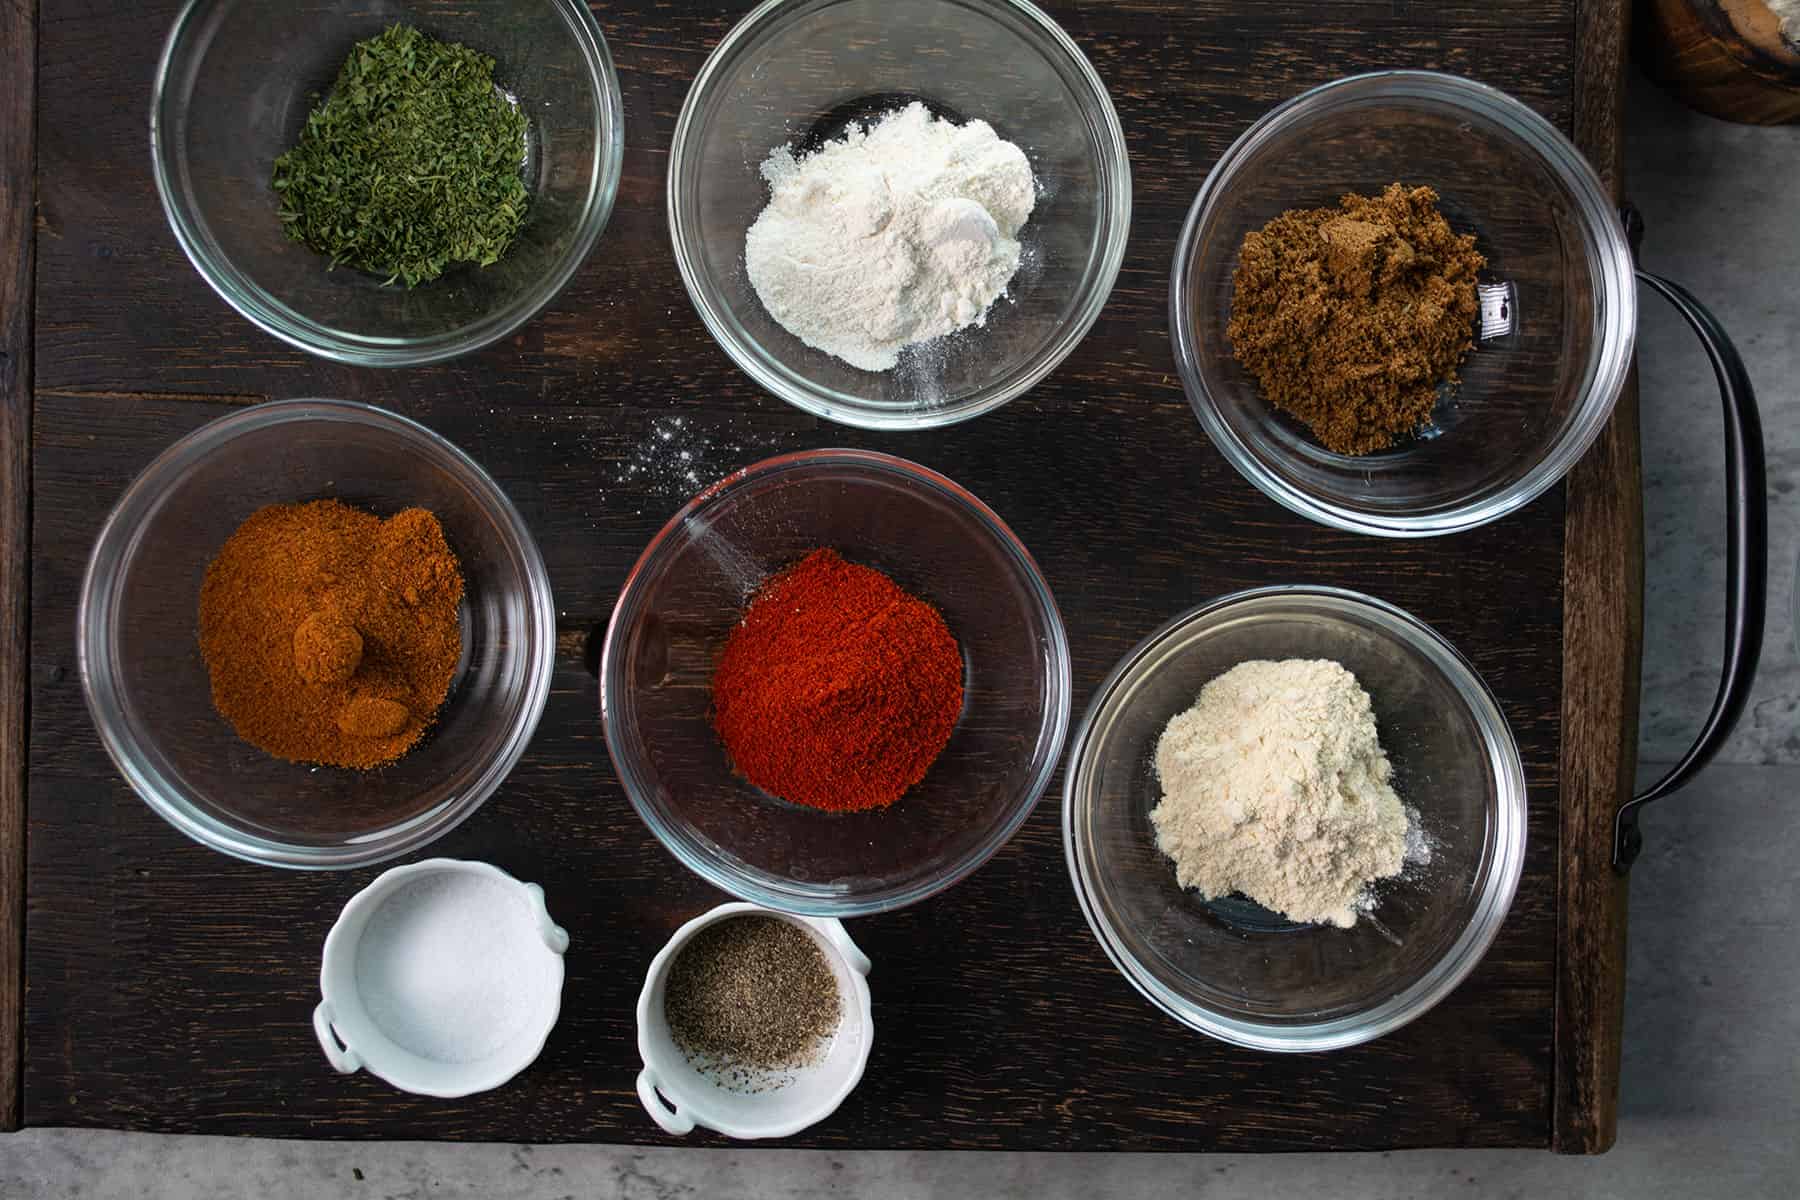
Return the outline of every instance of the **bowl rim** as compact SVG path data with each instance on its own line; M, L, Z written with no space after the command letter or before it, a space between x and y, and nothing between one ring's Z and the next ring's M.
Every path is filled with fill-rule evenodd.
M165 39L152 84L149 133L154 181L167 223L190 263L220 298L256 327L288 344L328 360L370 367L417 366L445 361L499 341L532 320L561 293L587 259L609 221L621 178L624 114L618 78L602 32L590 8L576 0L545 0L561 13L584 60L595 100L594 156L589 171L587 199L572 242L553 270L503 308L447 332L415 338L369 337L336 329L299 313L271 295L211 244L192 220L177 182L179 153L172 144L163 111L177 51L200 16L234 0L187 0Z
M965 488L940 473L892 454L848 448L826 448L785 453L742 468L709 485L675 513L650 541L626 576L607 626L598 675L600 713L608 754L621 786L635 811L665 849L701 878L737 899L798 915L816 917L850 917L897 910L947 890L979 869L1010 840L1039 804L1059 766L1072 714L1072 659L1063 619L1046 579L1025 546L997 514ZM858 896L829 895L806 889L757 881L723 863L681 825L665 819L647 797L653 792L628 756L620 751L618 695L630 690L622 674L622 642L649 577L688 522L745 485L794 470L821 466L835 466L896 476L931 489L975 517L1008 554L1047 628L1049 660L1048 736L1040 730L1032 751L1041 763L1019 801L972 850L941 873L904 886Z
M764 0L729 30L703 63L687 93L671 140L666 192L668 223L675 260L688 296L715 342L755 383L798 409L838 424L873 430L927 429L961 422L991 411L1020 396L1049 376L1086 337L1110 298L1123 263L1130 232L1132 185L1129 151L1117 110L1100 75L1069 33L1029 0L958 0L959 6L990 15L996 9L1022 18L1042 35L1073 69L1087 92L1091 134L1098 143L1104 199L1108 206L1101 250L1084 302L1032 365L1004 387L976 392L960 400L895 408L871 405L859 397L828 388L773 365L754 340L739 336L737 324L714 296L702 264L689 246L699 241L694 218L681 198L682 169L699 139L699 109L725 67L752 38L790 10L806 5L823 8L846 0Z
M1586 452L1608 421L1631 366L1637 319L1634 263L1615 204L1588 161L1565 135L1531 108L1501 90L1454 74L1415 70L1385 70L1349 76L1314 87L1269 110L1234 141L1209 172L1189 210L1174 253L1169 285L1169 325L1174 355L1189 403L1210 440L1245 478L1284 507L1327 526L1384 537L1433 537L1474 528L1512 513L1555 485ZM1570 192L1583 219L1587 256L1595 275L1595 312L1600 325L1577 407L1539 459L1499 491L1419 514L1370 514L1324 500L1268 471L1220 414L1198 365L1197 336L1185 294L1190 287L1198 235L1246 162L1270 140L1300 118L1364 101L1401 98L1421 100L1470 113L1501 127L1526 144Z
M1394 604L1346 588L1297 584L1256 587L1215 597L1176 615L1144 638L1116 664L1096 691L1071 742L1064 782L1062 824L1065 861L1077 899L1090 930L1121 975L1158 1008L1187 1027L1231 1044L1257 1050L1298 1053L1341 1049L1370 1041L1410 1023L1446 998L1478 964L1500 930L1516 892L1524 864L1528 794L1518 745L1496 697L1467 658L1434 628ZM1498 796L1493 819L1498 827L1487 852L1494 858L1486 886L1469 921L1445 955L1419 977L1386 1000L1358 1014L1309 1023L1269 1023L1227 1014L1188 999L1156 980L1121 943L1091 892L1092 856L1080 831L1089 805L1086 786L1095 730L1123 683L1168 643L1195 625L1238 610L1254 609L1296 600L1320 602L1362 616L1431 657L1444 672L1482 730Z
M555 656L555 610L548 574L530 529L499 485L462 450L421 423L362 402L307 398L263 403L207 422L167 447L129 483L113 505L94 540L82 578L76 616L76 653L86 707L109 757L135 793L160 817L191 839L227 855L261 865L306 870L348 869L380 863L417 850L456 828L487 801L525 753L548 701ZM447 802L384 829L336 846L300 846L236 829L203 813L163 776L138 760L138 738L128 735L114 715L116 685L111 638L122 562L138 545L145 522L165 503L167 482L243 434L293 421L335 421L379 427L445 456L464 473L470 489L483 494L524 563L530 623L535 629L537 650L530 661L518 717L500 753Z

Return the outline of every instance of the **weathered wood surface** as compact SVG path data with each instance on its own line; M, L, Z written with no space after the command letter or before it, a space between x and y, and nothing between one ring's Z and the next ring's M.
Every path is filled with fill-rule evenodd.
M1566 481L1565 608L1555 1099L1551 1145L1562 1153L1601 1153L1611 1147L1616 1133L1626 960L1627 885L1611 864L1614 816L1634 787L1643 613L1643 526L1636 373L1632 374L1608 428ZM1622 190L1622 92L1626 33L1621 6L1583 6L1577 77L1576 141L1617 197Z
M20 1123L24 919L26 887L24 854L27 693L32 324L33 306L34 97L36 58L35 0L0 0L0 1130L16 1129Z
M1192 416L1180 401L1105 401L1054 380L1027 400L950 433L907 439L899 449L967 484L1014 524L1055 587L1075 651L1076 693L1085 698L1114 661L1164 617L1221 590L1298 578L1370 590L1420 614L1470 654L1503 701L1523 745L1533 792L1527 872L1512 914L1488 958L1452 1000L1405 1031L1346 1054L1282 1058L1237 1051L1180 1030L1133 992L1106 960L1079 914L1064 868L1054 790L1011 844L965 884L919 907L852 926L875 963L876 1044L866 1081L838 1116L800 1140L838 1146L1302 1147L1546 1143L1551 1088L1560 602L1560 499L1457 542L1378 547L1289 518L1193 443ZM631 1088L635 1051L632 1012L642 969L676 925L720 898L678 868L632 814L607 764L581 638L605 619L630 561L677 501L611 483L650 432L649 410L542 404L487 412L459 396L407 409L476 452L518 503L544 550L567 637L534 749L492 802L433 851L486 859L545 886L554 915L573 933L564 1015L540 1064L502 1092L457 1103L409 1099L366 1077L338 1078L324 1064L307 1026L321 942L339 906L375 872L287 875L228 861L173 834L108 770L81 701L68 634L86 544L112 498L106 481L128 477L171 439L227 409L183 400L45 397L40 400L35 590L37 614L27 1121L285 1134L654 1141ZM797 429L781 445L893 444L836 430ZM719 429L743 415L684 407L689 428ZM1508 595L1502 611L1469 601L1477 595Z
M666 457L668 424L712 475L782 449L834 444L882 447L947 472L1001 512L1038 557L1069 624L1078 707L1119 655L1171 614L1210 595L1255 583L1310 581L1355 587L1397 602L1439 628L1470 656L1500 698L1521 742L1532 792L1526 876L1501 936L1469 981L1431 1015L1372 1045L1323 1057L1245 1053L1181 1031L1129 988L1095 945L1069 889L1059 836L1060 776L1021 834L971 880L928 904L854 925L873 961L879 1035L865 1082L834 1118L793 1141L816 1146L1277 1149L1551 1144L1554 1116L1564 503L1560 490L1494 527L1424 543L1375 542L1309 525L1262 498L1204 442L1173 372L1164 316L1168 264L1182 215L1211 162L1261 111L1308 86L1359 69L1403 64L1451 69L1506 87L1568 130L1575 124L1576 24L1571 5L1346 3L1325 18L1281 3L1053 4L1109 83L1131 143L1136 191L1131 245L1114 299L1089 338L1050 380L1002 411L938 434L879 436L820 426L752 388L702 331L674 272L661 204L667 140L689 78L739 8L618 3L598 12L619 66L627 114L626 176L611 228L570 289L514 340L441 367L378 374L308 359L241 322L197 279L164 227L145 161L142 100L173 5L159 0L96 20L77 4L45 0L41 30L39 235L25 1122L305 1136L661 1141L635 1101L632 1008L643 967L676 924L719 898L678 868L633 816L606 761L583 643L605 619L633 557L690 489ZM538 1065L501 1092L451 1103L407 1097L368 1077L331 1074L307 1029L320 944L341 903L376 872L301 876L240 865L187 842L150 813L109 768L86 715L74 669L73 608L88 545L123 483L173 438L246 400L301 395L359 397L420 418L473 453L518 502L548 561L564 635L551 700L530 754L492 802L432 852L484 858L545 885L553 914L574 933L563 1018Z

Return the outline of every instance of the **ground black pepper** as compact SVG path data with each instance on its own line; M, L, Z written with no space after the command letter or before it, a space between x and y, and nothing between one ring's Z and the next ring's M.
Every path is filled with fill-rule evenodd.
M697 1067L719 1073L730 1085L754 1088L765 1074L799 1068L814 1060L840 1021L841 1005L835 974L812 935L787 920L762 915L730 918L702 929L682 950L671 967L665 991L664 1009L674 1041Z

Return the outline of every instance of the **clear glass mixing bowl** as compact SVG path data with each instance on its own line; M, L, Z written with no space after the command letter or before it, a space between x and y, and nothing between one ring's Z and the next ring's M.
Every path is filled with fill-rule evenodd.
M366 405L326 400L296 400L255 406L210 423L167 449L126 489L100 532L84 578L77 621L78 657L88 704L105 746L126 779L151 808L188 836L235 857L288 868L345 868L379 862L422 847L470 816L497 788L524 752L547 700L555 646L554 608L543 562L523 520L492 479L456 447L417 423ZM425 738L396 763L368 772L296 764L277 759L242 741L212 707L208 674L198 648L198 594L207 566L237 525L263 505L333 497L383 516L417 505L436 513L464 571L463 656L449 696Z
M1055 770L1070 714L1070 657L1062 621L1048 588L1026 549L991 510L949 479L897 457L851 450L819 450L770 459L728 476L685 506L647 547L624 585L604 642L600 697L608 747L626 795L655 835L680 861L717 887L756 904L811 916L853 916L901 907L948 888L993 856L1026 819ZM818 547L834 548L848 560L875 567L941 611L965 658L965 706L950 741L923 780L887 809L835 815L775 800L734 773L711 721L711 678L716 657L752 594L769 575Z
M1083 911L1107 954L1131 983L1160 1008L1192 1028L1234 1044L1273 1051L1318 1051L1358 1044L1398 1028L1438 1003L1473 969L1499 929L1516 889L1523 863L1527 795L1519 753L1503 713L1472 667L1432 629L1392 605L1332 587L1275 587L1228 595L1188 612L1144 640L1103 682L1074 738L1065 784L1063 823L1067 861ZM1418 812L1432 859L1376 886L1378 906L1351 928L1295 924L1239 896L1205 900L1178 885L1173 866L1158 850L1149 814L1162 796L1154 765L1155 746L1170 718L1190 707L1205 683L1246 659L1325 658L1343 663L1369 692L1397 793Z
M1583 454L1608 419L1630 365L1636 325L1636 296L1631 257L1617 212L1593 171L1572 144L1544 119L1503 92L1456 76L1399 70L1353 77L1316 88L1271 111L1241 136L1212 169L1190 211L1176 251L1170 290L1170 319L1178 365L1190 402L1212 442L1247 479L1288 508L1328 525L1385 536L1424 536L1474 527L1509 513L1553 486ZM1238 252L1244 236L1289 208L1333 206L1343 193L1376 194L1393 182L1432 186L1453 229L1473 233L1488 262L1482 282L1510 283L1513 334L1480 342L1461 367L1461 385L1439 402L1432 430L1382 453L1351 457L1328 452L1297 421L1274 408L1232 356L1228 330Z
M806 411L845 424L872 428L916 428L953 423L996 408L1040 382L1080 342L1105 304L1123 260L1130 217L1130 169L1123 133L1104 85L1074 42L1037 7L1020 0L767 0L729 32L700 70L678 119L671 152L667 198L674 251L687 289L706 326L731 358L761 386ZM983 119L1026 152L1040 188L1035 210L1020 235L1025 257L1004 298L993 304L986 323L933 342L886 373L864 372L802 343L765 312L744 270L744 236L769 197L758 168L780 145L838 136L849 123L899 108L913 99L957 120Z
M622 158L622 109L617 80L600 28L580 0L514 0L501 4L432 0L191 0L171 29L156 76L151 113L151 141L156 182L171 227L194 266L227 303L262 329L300 348L331 359L372 367L437 362L496 341L530 320L565 286L595 244L612 210ZM411 23L432 36L468 45L496 59L495 82L518 99L530 119L524 172L532 203L525 225L505 256L491 267L454 267L437 280L410 290L350 268L328 269L329 261L285 235L270 182L274 159L294 145L317 96L326 94L352 46L396 23Z

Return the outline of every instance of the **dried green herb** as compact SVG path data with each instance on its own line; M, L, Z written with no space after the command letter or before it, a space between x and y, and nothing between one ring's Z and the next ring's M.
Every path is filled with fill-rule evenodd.
M504 254L521 226L530 199L520 171L525 152L526 117L493 85L494 59L462 45L439 41L409 26L397 25L355 45L326 99L312 110L297 145L275 161L272 184L280 199L280 217L290 237L332 260L412 286L435 279L453 262L491 265Z

